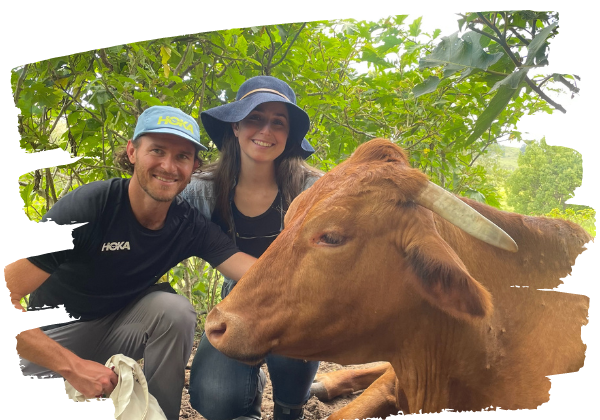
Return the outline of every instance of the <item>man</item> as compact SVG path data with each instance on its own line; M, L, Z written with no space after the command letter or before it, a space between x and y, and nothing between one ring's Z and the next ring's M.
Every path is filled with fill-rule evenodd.
M126 158L133 167L132 179L115 178L81 186L58 201L43 218L62 224L88 222L73 231L74 249L51 253L17 261L6 267L5 274L13 305L20 310L20 299L30 293L30 309L63 304L71 316L80 318L69 323L25 331L17 336L17 349L23 360L23 374L41 376L62 376L87 398L110 394L117 383L117 375L103 365L111 355L121 353L134 359L144 358L144 369L150 393L155 396L169 420L179 419L179 415L185 368L191 352L197 316L188 300L174 293L167 283L155 284L160 277L179 262L193 255L200 256L227 276L237 281L256 259L238 251L225 234L178 196L189 182L193 171L200 165L198 151L205 148L201 145L198 125L192 117L173 107L155 106L140 114L132 140L127 143Z

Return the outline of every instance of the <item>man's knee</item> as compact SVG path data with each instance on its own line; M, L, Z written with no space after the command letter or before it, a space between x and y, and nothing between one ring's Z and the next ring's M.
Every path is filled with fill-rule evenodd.
M147 296L149 299L148 305L156 315L158 322L172 333L193 334L195 330L197 315L192 305L185 297L173 293L163 292L154 292Z

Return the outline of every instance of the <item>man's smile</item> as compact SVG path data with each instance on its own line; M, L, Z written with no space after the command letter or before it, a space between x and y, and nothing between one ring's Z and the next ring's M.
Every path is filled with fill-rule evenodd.
M154 177L160 181L170 183L176 182L178 180L175 178L169 178L162 176L157 175L153 175Z

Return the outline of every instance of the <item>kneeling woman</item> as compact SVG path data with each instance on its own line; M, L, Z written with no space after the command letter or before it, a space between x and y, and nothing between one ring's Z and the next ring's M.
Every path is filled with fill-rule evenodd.
M218 161L194 177L182 195L233 238L240 250L258 258L275 239L283 227L284 215L292 200L318 178L320 173L303 161L315 151L304 138L309 129L309 119L306 113L297 106L294 91L284 82L271 76L256 76L242 84L234 102L202 112L201 117L205 129L221 153ZM260 419L262 395L266 377L259 366L249 366L227 357L214 348L203 334L192 365L189 390L191 405L208 420L230 420L236 418ZM318 367L318 362L310 362L270 355L266 359L273 388L274 420L292 420L302 418L303 406L309 398L310 387ZM235 285L234 281L225 278L222 290L222 298L227 295Z

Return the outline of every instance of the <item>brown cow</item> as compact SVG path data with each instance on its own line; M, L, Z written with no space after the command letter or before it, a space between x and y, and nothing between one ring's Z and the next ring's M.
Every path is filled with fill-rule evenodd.
M500 227L514 239L520 249L514 253L491 246L457 228L454 223L476 235L479 230L469 213L459 209L468 220L447 222L453 217L429 196L430 187L425 175L410 166L404 152L387 140L375 139L359 147L353 156L324 176L292 203L285 220L286 228L228 296L207 316L206 333L212 344L227 355L254 364L269 353L310 360L326 360L344 364L388 361L392 366L352 404L330 418L367 418L403 413L479 410L492 406L507 409L535 408L549 399L549 375L576 371L583 366L585 347L581 339L581 326L587 323L588 297L538 289L552 289L560 284L591 237L577 225L566 221L507 213L467 199L460 199ZM502 232L483 234L483 239L508 249L515 250Z

